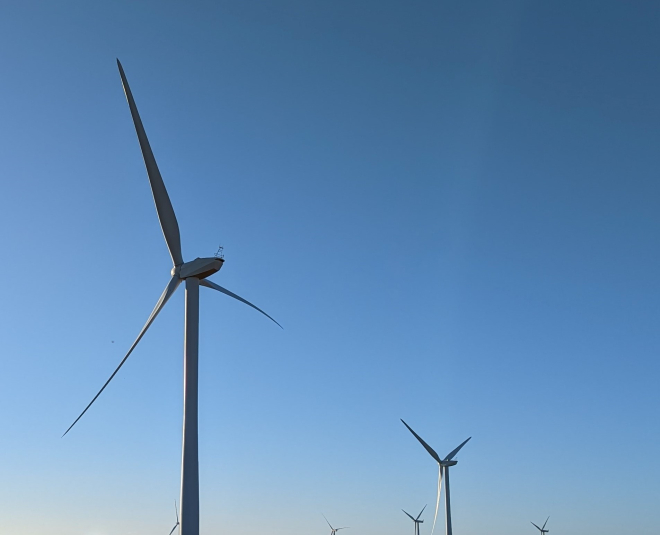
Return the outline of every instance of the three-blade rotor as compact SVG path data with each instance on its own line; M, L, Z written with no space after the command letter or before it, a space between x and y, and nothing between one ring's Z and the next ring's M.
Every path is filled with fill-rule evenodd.
M441 459L437 452L418 435L406 422L401 419L402 422L406 427L422 445L437 463L439 471L438 476L438 485L436 505L431 535L433 535L438 513L442 487L442 481L445 469L446 470L457 462L452 460L460 450L471 438L471 436L463 442L456 448L449 453L444 459Z
M87 406L66 431L63 436L67 434L89 409L119 371L160 312L183 280L188 277L194 277L200 279L200 285L216 290L245 304L260 312L281 327L280 324L258 307L234 293L216 284L209 281L204 278L218 270L222 263L219 259L197 259L184 264L181 248L180 231L174 210L159 170L140 117L129 85L121 63L117 60L120 76L135 128L148 175L150 185L162 231L173 263L172 276L170 280L145 324L134 342L109 378Z
M169 535L173 535L172 534L179 525L180 524L178 515L178 511L176 503L176 500L175 502L175 509L176 519L176 523L170 532Z

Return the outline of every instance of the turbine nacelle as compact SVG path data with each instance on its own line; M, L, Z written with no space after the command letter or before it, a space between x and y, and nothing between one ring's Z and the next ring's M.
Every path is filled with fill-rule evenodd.
M173 267L171 273L173 277L176 276L183 280L187 278L194 277L200 279L204 279L219 271L222 267L224 263L223 259L215 257L209 258L197 258L192 261L184 263L178 266Z
M456 465L458 461L453 461L441 461L439 464L444 467L447 467Z

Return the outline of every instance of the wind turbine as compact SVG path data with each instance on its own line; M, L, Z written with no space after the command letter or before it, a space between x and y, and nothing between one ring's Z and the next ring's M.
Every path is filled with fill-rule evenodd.
M416 518L412 516L404 510L402 508L402 510L414 523L414 535L420 535L420 529L419 524L423 523L424 521L418 519L422 516L421 515L425 509L426 505L425 505L421 512L419 514Z
M535 524L532 521L531 523L540 531L541 535L545 535L544 534L549 532L549 530L545 529L545 527L549 519L549 515L548 517L543 525L543 527L540 527Z
M440 459L439 455L418 435L408 425L405 421L401 420L402 422L424 447L431 456L435 459L439 466L438 487L436 506L432 531L430 535L433 535L439 506L443 476L445 481L445 503L446 525L446 535L452 535L450 503L449 472L449 467L458 464L453 459L460 450L471 438L467 439L445 457L445 459Z
M199 535L199 478L198 455L198 352L199 330L199 287L202 286L216 290L242 302L257 310L279 325L273 318L251 303L230 291L205 279L221 269L224 262L222 258L200 258L187 262L183 260L178 223L169 197L148 140L121 63L117 60L120 75L140 145L161 227L173 264L170 280L144 326L122 360L106 382L92 400L63 435L67 434L87 411L111 381L128 358L162 309L181 283L185 281L184 397L182 461L180 502L182 509L180 521L181 535Z
M175 507L176 519L176 523L170 532L169 535L173 535L172 534L180 523L179 522L178 512L176 504L176 500L175 503Z
M332 526L324 515L322 515L326 521L329 526L331 530L331 535L336 535L336 532L343 529L348 529L348 527L333 528Z

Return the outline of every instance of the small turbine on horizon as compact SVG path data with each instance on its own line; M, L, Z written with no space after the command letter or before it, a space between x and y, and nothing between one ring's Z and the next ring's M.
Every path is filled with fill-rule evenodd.
M544 534L549 532L549 530L545 528L549 519L549 515L542 527L537 526L535 523L531 522L532 524L533 525L540 531L541 535L545 535Z
M414 535L420 535L420 528L419 524L423 523L424 521L419 519L421 516L427 505L424 506L424 507L416 518L411 515L404 510L402 508L402 510L414 523Z
M179 525L178 510L177 511L176 499L175 501L175 509L176 519L176 523L170 532L169 535L173 535L172 534Z
M334 528L332 526L329 522L327 518L322 514L322 515L326 521L331 530L331 535L336 535L336 532L343 529L348 529L348 527L344 527Z
M439 455L414 431L401 419L402 422L406 427L417 439L438 464L439 468L438 484L438 488L435 513L431 535L433 535L437 517L441 492L443 477L445 482L445 503L446 525L446 535L452 535L450 503L449 472L449 467L458 464L453 459L460 450L471 438L467 439L445 457L445 459L440 459Z

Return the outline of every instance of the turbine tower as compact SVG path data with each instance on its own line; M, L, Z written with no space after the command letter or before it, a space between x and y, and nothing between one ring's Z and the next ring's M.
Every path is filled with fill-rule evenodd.
M411 515L404 510L402 508L402 510L414 523L414 535L420 535L420 528L419 524L423 523L425 521L419 519L421 516L426 507L426 504L419 514L416 518Z
M545 527L549 519L549 515L548 517L543 525L543 527L540 527L535 524L532 521L531 523L540 531L541 535L545 535L544 534L549 532L549 530L547 529L545 529Z
M450 503L449 467L458 464L453 459L460 450L471 438L467 439L451 452L443 459L440 459L439 455L418 435L408 425L405 421L401 420L402 422L424 447L431 456L435 459L439 466L438 487L435 514L431 535L433 535L438 511L442 485L443 477L445 482L445 504L446 526L446 535L452 535Z
M179 522L178 512L176 504L176 500L175 503L175 509L176 519L176 523L170 532L169 535L173 535L172 534L180 523Z
M279 325L276 321L262 310L241 297L206 279L220 270L224 262L222 258L200 258L187 262L183 260L178 223L169 197L154 157L121 63L117 60L120 75L141 149L162 231L173 263L170 280L142 329L124 357L110 377L78 417L62 436L67 434L87 411L111 381L128 358L162 309L181 283L185 281L184 370L184 401L181 488L180 500L182 511L180 519L180 535L199 535L199 478L198 455L198 351L199 329L199 286L213 289L240 301L257 310Z
M348 529L348 527L344 527L334 528L332 526L324 515L322 515L326 521L331 530L331 535L336 535L336 532L343 529Z

